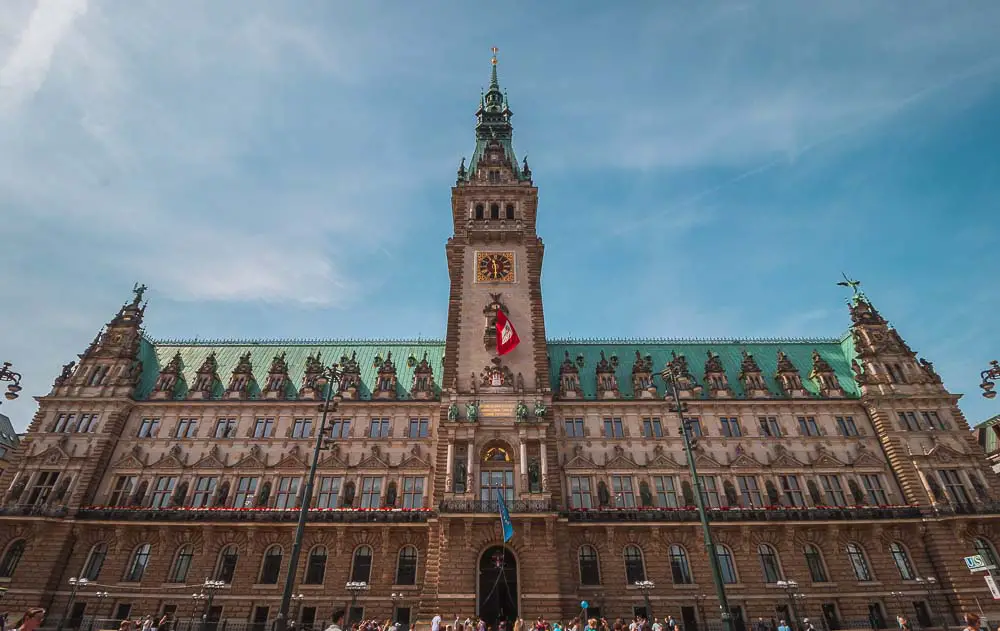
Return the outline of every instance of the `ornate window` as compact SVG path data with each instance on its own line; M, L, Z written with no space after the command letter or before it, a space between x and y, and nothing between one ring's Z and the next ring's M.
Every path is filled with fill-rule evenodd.
M821 583L829 581L827 575L821 552L814 544L806 544L804 548L804 553L812 582L817 583Z
M399 551L397 565L395 584L400 585L415 585L416 581L418 554L418 549L412 545L406 545Z
M511 220L515 219L515 209L513 204L507 203L505 209L506 219Z
M645 571L642 553L641 549L637 546L633 545L625 546L624 553L625 571L627 584L631 585L638 582L645 580Z
M261 584L277 584L281 566L283 554L281 546L277 545L273 545L265 552L261 568L258 582Z
M674 544L669 547L669 552L673 584L692 584L692 579L687 555L685 549L681 545Z
M483 204L476 204L475 209L475 219L485 219L485 210Z
M760 544L758 547L758 554L761 563L762 571L765 583L772 584L777 583L782 577L781 570L777 554L773 547L767 544Z
M215 579L228 584L232 583L239 556L238 547L234 544L230 544L221 551L218 560Z
M168 577L168 583L185 583L192 564L194 551L192 544L184 544L178 551Z
M25 551L26 543L25 539L19 539L9 545L0 562L0 578L12 578Z
M872 578L865 552L861 546L855 543L848 543L846 547L846 551L851 565L857 580L862 582L872 581Z
M902 580L914 580L915 576L911 562L906 550L899 542L893 542L890 546L890 552L897 569L899 572Z
M578 558L581 585L600 585L600 579L599 556L597 551L592 545L584 545L579 549Z
M316 546L310 552L308 557L304 584L317 585L323 584L325 577L325 572L328 556L328 552L325 546Z
M133 553L123 578L123 582L141 582L142 578L150 560L151 549L151 545L147 543L139 546Z
M379 508L381 505L381 493L382 477L364 477L362 480L362 485L361 508Z
M726 584L737 584L737 576L734 558L731 549L722 544L716 544L716 555L723 581Z
M372 560L372 550L368 545L364 545L357 548L354 553L350 580L354 582L361 582L370 583Z
M80 578L84 578L90 581L95 581L99 576L108 552L108 545L102 542L93 546L89 553L83 568L80 574Z
M500 219L500 206L496 203L492 203L490 206L490 219ZM496 177L496 181L499 181L499 173L491 170L490 175L491 175L491 181L494 181L492 177L495 173Z
M984 538L976 538L973 543L976 554L983 557L983 560L989 565L998 566L998 557L995 548L991 542ZM1 570L0 572L0 576L4 576Z

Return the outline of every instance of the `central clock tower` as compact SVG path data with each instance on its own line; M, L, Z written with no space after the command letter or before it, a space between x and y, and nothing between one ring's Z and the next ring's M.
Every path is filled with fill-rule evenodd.
M529 406L550 400L548 366L540 282L544 246L536 233L537 193L526 158L519 164L513 148L512 112L497 80L497 60L494 54L489 89L481 96L477 117L475 150L467 164L463 157L452 192L453 234L446 247L450 279L450 295L444 363L444 385L456 399L487 404L491 401L524 401ZM501 357L496 354L495 314L498 307L504 311L519 335L520 345Z

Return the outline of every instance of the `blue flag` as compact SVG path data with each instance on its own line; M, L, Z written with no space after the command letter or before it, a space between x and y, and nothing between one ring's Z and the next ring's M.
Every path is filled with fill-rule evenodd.
M508 542L513 537L514 531L512 522L504 499L502 491L498 489L497 491L502 528L503 531L504 543Z

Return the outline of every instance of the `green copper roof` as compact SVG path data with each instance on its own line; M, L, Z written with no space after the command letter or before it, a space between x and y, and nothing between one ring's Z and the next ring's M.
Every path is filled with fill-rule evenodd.
M993 426L1000 425L1000 415L996 415L979 423L975 427L979 432L981 437L980 442L986 453L989 454L998 450L998 445L997 434L992 428Z
M287 341L228 341L222 340L194 341L148 340L144 339L140 348L140 358L143 363L142 377L135 395L137 399L146 399L152 391L160 372L176 354L180 353L185 384L178 389L177 398L185 398L187 387L194 383L196 372L208 356L214 351L218 365L217 371L221 384L216 387L216 397L221 397L241 356L250 352L256 384L250 391L251 397L259 395L259 389L265 382L274 357L284 352L292 387L288 390L291 398L303 382L307 357L320 353L323 364L328 366L355 353L361 374L360 399L369 399L377 378L378 370L376 358L385 359L389 353L396 368L398 399L407 401L413 380L414 367L425 355L433 372L436 392L440 392L444 341L337 341L323 340Z
M614 355L619 359L615 372L622 397L626 399L634 398L631 375L636 351L643 357L651 357L655 375L654 382L660 395L665 396L666 392L663 381L658 374L672 358L672 352L686 356L690 373L704 386L704 367L709 351L718 355L725 369L731 389L736 397L744 396L739 376L743 350L753 355L772 394L779 395L781 391L775 379L778 350L783 351L799 371L804 387L814 394L818 394L818 386L808 378L812 367L812 353L814 349L830 364L847 396L860 397L849 362L853 348L849 348L848 336L842 339L745 341L739 340L590 340L586 341L552 340L548 342L548 350L553 391L558 389L560 370L567 351L575 364L582 355L583 367L579 369L580 387L586 400L596 398L597 388L596 368L602 351L609 362Z

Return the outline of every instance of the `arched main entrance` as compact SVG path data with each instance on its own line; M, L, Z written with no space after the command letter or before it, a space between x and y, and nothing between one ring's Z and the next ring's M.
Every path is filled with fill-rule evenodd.
M496 630L499 619L504 619L508 621L507 629L512 628L512 624L518 615L517 562L512 552L500 546L493 546L484 552L479 561L478 586L478 615Z

